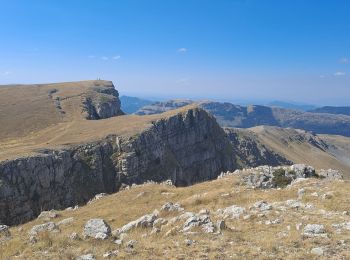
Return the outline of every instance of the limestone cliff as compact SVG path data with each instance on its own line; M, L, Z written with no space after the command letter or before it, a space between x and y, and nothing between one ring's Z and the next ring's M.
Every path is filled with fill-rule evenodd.
M103 86L99 86L94 88L84 95L83 105L84 103L83 112L86 112L86 119L96 120L98 119L102 119L125 114L121 110L121 104L119 99L119 95L118 91L114 87L112 82L111 85Z
M59 209L87 202L91 198L97 193L118 191L122 184L141 183L148 180L160 181L170 179L177 185L182 186L215 178L223 171L231 170L235 168L233 160L233 149L223 130L219 127L214 118L201 109L191 109L168 118L155 121L152 126L136 135L129 137L112 135L98 142L78 146L63 150L46 151L40 155L0 162L0 223L13 225L27 221L37 216L41 211L55 208Z

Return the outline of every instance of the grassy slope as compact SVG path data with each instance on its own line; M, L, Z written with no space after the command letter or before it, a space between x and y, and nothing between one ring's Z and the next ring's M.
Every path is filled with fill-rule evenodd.
M343 172L345 178L350 178L350 166L349 162L350 154L350 138L341 136L331 135L318 135L315 137L331 146L325 150L323 150L315 146L300 138L300 137L308 139L304 131L300 130L280 128L276 127L261 126L249 129L259 141L269 147L274 151L282 155L295 163L303 163L311 165L319 169L326 169L330 168L337 169Z
M110 134L125 135L133 135L150 126L152 121L186 111L193 106L186 107L163 114L143 117L134 115L130 115L114 117L102 120L86 120L82 112L82 96L93 88L100 86L111 86L111 82L105 81L86 81L82 82L66 83L40 85L16 86L0 87L0 116L1 120L0 129L0 160L10 159L35 153L36 150L44 148L54 148L95 141L100 139ZM60 97L62 109L66 112L62 115L55 106L53 99L57 97ZM58 91L52 94L53 98L50 97L49 92L54 89Z
M102 254L110 250L118 249L120 259L229 259L324 259L313 257L309 251L314 247L327 247L331 248L327 254L331 254L334 259L349 259L350 251L345 249L336 249L338 241L343 240L349 244L350 230L339 234L334 231L330 224L350 221L350 216L341 214L345 210L349 211L349 195L348 182L338 181L331 182L313 179L295 185L290 188L278 190L254 190L241 185L237 176L230 176L222 179L203 183L184 188L176 188L164 185L149 184L144 186L138 186L100 199L75 211L59 211L60 217L51 220L56 222L69 217L74 217L73 223L62 227L59 233L45 233L40 236L38 242L32 246L29 242L29 237L27 233L33 225L46 222L40 218L20 226L11 228L12 239L0 246L0 259L16 255L21 259L72 259L83 254L92 253L102 260ZM270 203L296 199L299 187L305 187L306 193L301 202L310 202L316 207L311 210L304 210L288 209L284 211L273 210L260 217L253 214L249 220L238 219L226 220L226 225L230 228L223 231L223 235L198 233L190 234L175 232L165 237L165 233L171 226L155 235L150 235L151 228L143 229L139 228L129 233L127 241L134 239L138 241L134 251L127 252L125 244L119 247L113 243L113 238L103 241L97 241L93 239L74 241L68 238L73 231L81 236L85 222L92 218L102 218L110 224L113 230L145 214L151 213L155 209L159 209L167 201L180 202L186 211L197 212L203 208L209 208L213 222L216 218L214 213L217 209L226 207L234 204L248 208L257 201L264 200ZM314 238L302 238L301 231L296 229L296 223L311 224L324 224L330 239ZM328 191L334 191L334 196L326 200L310 195L315 191L321 195ZM280 218L283 223L275 225L258 224L272 219ZM320 209L339 213L326 218ZM183 241L187 238L197 241L193 246L186 246ZM161 216L168 219L181 213L166 213L162 212ZM285 233L286 237L280 238L281 232ZM291 226L289 231L286 226Z

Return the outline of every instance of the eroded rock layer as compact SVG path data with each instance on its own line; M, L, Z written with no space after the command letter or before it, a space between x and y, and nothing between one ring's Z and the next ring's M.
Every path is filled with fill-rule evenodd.
M40 155L0 162L0 223L11 225L25 222L39 215L42 210L59 209L86 202L96 194L103 192L111 193L119 190L122 184L142 183L148 180L160 181L170 179L178 186L190 185L197 182L216 178L223 171L231 170L235 168L233 160L233 149L223 130L219 127L214 118L201 109L191 109L186 112L164 119L153 122L153 126L132 137L121 137L113 135L94 143L81 145L64 150L46 151Z

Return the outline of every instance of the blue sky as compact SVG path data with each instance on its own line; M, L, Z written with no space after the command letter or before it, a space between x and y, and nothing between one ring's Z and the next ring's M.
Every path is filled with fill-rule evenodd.
M112 80L121 94L149 97L180 97L237 100L291 100L318 104L341 105L350 105L350 1L342 0L210 0L130 0L126 1L88 0L39 0L0 0L0 84L17 83L36 83L68 81L100 78Z

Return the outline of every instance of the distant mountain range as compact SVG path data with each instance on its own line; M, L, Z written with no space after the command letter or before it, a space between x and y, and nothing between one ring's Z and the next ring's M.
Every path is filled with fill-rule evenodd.
M289 109L299 110L303 111L307 111L311 110L316 109L316 106L309 104L298 103L292 102L277 101L273 101L266 104L268 106L279 107Z
M166 111L190 104L196 103L204 109L215 116L219 124L223 127L230 127L247 128L264 125L283 127L288 127L306 130L321 134L335 134L339 135L350 136L350 116L346 115L309 112L282 108L257 105L241 106L226 102L223 103L210 101L196 102L189 100L172 100L165 102L157 102L151 105L146 106L135 113L139 115L146 115L162 113Z
M143 99L135 97L125 96L121 96L120 98L121 104L121 108L125 113L130 114L134 113L143 107L151 104L155 102L145 99Z
M326 107L317 108L310 111L310 112L319 113L323 113L336 114L349 115L350 117L350 107L341 107L325 106Z

